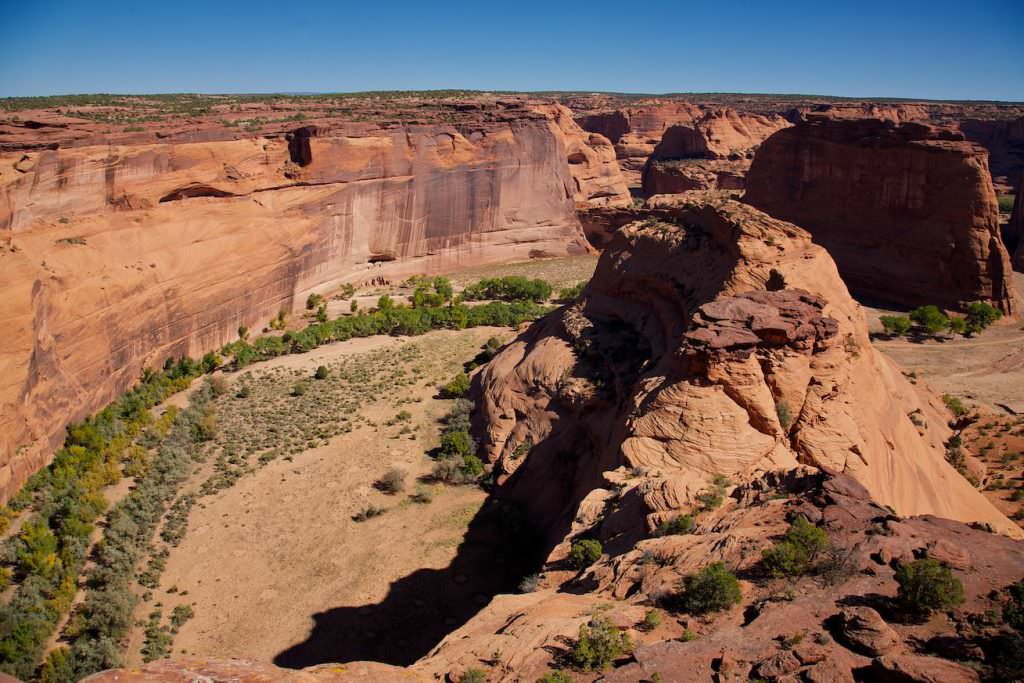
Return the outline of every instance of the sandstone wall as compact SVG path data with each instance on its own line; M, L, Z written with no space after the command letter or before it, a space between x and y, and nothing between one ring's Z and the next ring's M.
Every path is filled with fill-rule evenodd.
M921 124L897 124L875 119L848 120L814 117L791 128L777 132L760 146L748 175L745 201L777 217L799 224L832 254L847 285L856 293L890 302L912 306L928 304L957 309L972 301L987 301L1010 313L1014 308L1009 261L999 233L998 209L984 150L952 132L935 130Z
M714 474L725 474L736 484L765 471L807 465L856 478L878 500L904 515L929 513L958 520L986 522L1017 537L1021 533L945 461L946 413L937 397L908 383L894 364L871 346L861 308L851 299L828 254L802 230L732 200L712 200L702 205L667 208L618 231L603 253L594 277L578 302L537 322L486 366L474 384L477 432L486 457L495 465L502 494L525 504L555 544L576 524L580 503L601 492L628 478L636 498L618 503L623 510L622 539L640 539L666 518L691 508ZM520 445L531 444L528 457L522 458Z
M1024 171L1022 171L1018 179L1013 210L1007 230L1007 234L1017 242L1013 259L1013 268L1024 273Z
M0 354L0 497L6 498L62 442L64 425L98 409L137 379L143 367L159 365L167 355L198 355L234 339L239 324L258 330L281 309L299 309L310 292L325 291L339 283L446 270L484 262L583 253L589 249L574 213L574 196L579 190L567 160L571 134L549 114L533 112L475 124L406 126L385 129L359 123L327 130L311 127L283 136L175 144L83 144L67 149L21 151L0 157L0 316L6 339Z

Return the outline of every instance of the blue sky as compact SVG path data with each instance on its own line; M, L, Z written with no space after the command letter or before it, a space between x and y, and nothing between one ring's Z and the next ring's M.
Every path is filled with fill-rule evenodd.
M711 2L571 2L519 0L474 3L381 1L341 2L205 2L0 0L0 96L78 93L346 91L443 88L649 92L759 92L924 98L1024 100L1024 1L935 2Z

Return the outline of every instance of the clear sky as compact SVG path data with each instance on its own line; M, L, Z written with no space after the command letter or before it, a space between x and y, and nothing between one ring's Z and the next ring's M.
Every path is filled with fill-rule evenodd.
M1024 0L793 2L570 1L509 0L468 3L391 0L272 2L117 0L0 0L0 96L81 93L224 92L334 92L388 89L596 90L647 93L729 91L953 99L1024 100Z

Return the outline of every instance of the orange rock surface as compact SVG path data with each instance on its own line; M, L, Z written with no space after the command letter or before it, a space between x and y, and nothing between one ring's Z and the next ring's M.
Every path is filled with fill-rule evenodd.
M480 374L474 391L480 411L477 424L484 452L508 486L506 494L530 507L553 541L571 521L564 516L613 469L647 472L642 506L648 522L631 530L638 535L678 508L691 505L716 473L740 482L762 471L808 464L832 473L847 473L862 483L876 500L903 514L930 514L989 525L1019 537L1021 530L997 511L945 461L943 443L950 433L938 398L909 384L894 365L871 346L861 308L850 297L829 255L802 230L733 200L714 199L672 210L621 229L605 249L594 277L580 301L543 319L496 357ZM532 443L531 457L524 461L516 453L522 443Z
M53 125L39 128L21 126L0 160L0 316L7 332L0 364L0 498L7 498L62 440L64 425L101 407L138 377L144 367L159 365L167 356L200 355L234 339L240 324L257 330L280 310L297 310L311 292L325 292L337 284L444 271L480 263L581 253L590 249L574 214L575 207L629 201L608 141L580 130L562 106L517 101L472 106L452 123L390 124L326 121L249 136L219 125L129 134L66 123L66 117L34 116Z
M1009 258L1000 238L997 203L988 168L988 157L984 148L965 141L960 134L911 123L898 125L877 119L842 120L822 116L774 134L759 147L748 175L744 200L774 216L793 222L808 230L833 256L847 285L853 292L883 301L913 306L932 304L955 310L975 301L987 301L1007 312L1015 311L1015 295L1011 284Z

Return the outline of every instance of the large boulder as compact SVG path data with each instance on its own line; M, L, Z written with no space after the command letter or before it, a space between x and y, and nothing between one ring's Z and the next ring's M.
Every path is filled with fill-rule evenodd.
M493 465L504 495L525 504L553 543L571 526L577 505L615 469L648 474L642 505L623 531L628 538L642 535L665 514L691 505L716 473L740 482L758 472L806 464L833 473L846 472L864 485L875 499L903 514L931 513L959 520L984 522L1010 534L1022 533L945 461L943 442L950 435L939 399L914 387L869 342L862 310L850 297L830 257L803 230L736 201L720 198L668 209L619 230L604 251L592 281L577 302L542 319L500 353L479 375L472 390L479 409L475 425L485 457ZM532 444L529 458L521 458L521 444Z
M1011 314L1015 307L1008 255L1000 237L996 199L983 147L964 141L961 134L912 123L899 124L879 119L840 119L824 116L811 116L794 127L777 132L760 145L747 178L745 201L776 217L793 222L808 230L831 254L852 292L883 301L912 306L932 304L955 310L975 301L986 301Z

